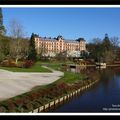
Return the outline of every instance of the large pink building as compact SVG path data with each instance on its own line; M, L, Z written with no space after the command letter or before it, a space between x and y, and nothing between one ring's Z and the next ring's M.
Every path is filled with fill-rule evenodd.
M69 40L65 39L61 36L60 35L56 38L52 38L40 37L36 35L35 40L35 44L37 52L40 53L41 50L45 52L46 53L55 52L53 53L58 53L66 51L86 51L86 41L82 38L77 39L79 40Z

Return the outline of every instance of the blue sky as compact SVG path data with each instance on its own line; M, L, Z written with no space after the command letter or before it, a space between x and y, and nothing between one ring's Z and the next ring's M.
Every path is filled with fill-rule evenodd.
M14 19L15 19L21 23L23 25L28 37L30 37L31 33L33 32L40 35L40 36L45 37L43 36L50 37L57 37L58 35L62 35L64 38L69 39L76 39L80 37L84 37L89 43L93 38L99 37L100 38L104 38L105 33L108 33L109 37L117 36L120 37L120 8L3 8L4 25L5 25L8 30L10 22L10 21ZM9 34L9 29L8 32Z

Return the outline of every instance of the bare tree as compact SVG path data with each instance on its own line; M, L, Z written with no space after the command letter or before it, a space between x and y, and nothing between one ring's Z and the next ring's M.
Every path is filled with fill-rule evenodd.
M23 25L21 23L14 19L14 21L13 19L10 23L10 34L13 40L11 41L10 48L10 53L11 57L15 58L16 60L16 64L17 64L19 59L26 55L26 54L28 47L24 40L23 39L23 38L25 34Z
M14 57L16 61L16 64L18 64L18 61L19 59L27 57L28 51L28 41L27 40L19 39L15 39L11 41L10 46L10 55L13 59Z
M24 28L22 24L18 21L14 19L10 22L10 33L11 37L16 38L23 38L25 35Z
M110 40L112 44L113 47L118 47L120 43L119 38L114 36L115 37L110 38Z

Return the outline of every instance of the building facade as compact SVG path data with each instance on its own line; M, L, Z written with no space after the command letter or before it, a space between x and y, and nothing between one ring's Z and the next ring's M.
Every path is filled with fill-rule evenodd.
M77 40L69 40L65 39L61 36L60 35L56 38L52 38L40 37L36 35L35 38L35 46L38 54L43 53L45 55L50 55L66 51L69 52L73 51L77 51L81 52L82 51L86 51L86 40L85 42L84 38L80 38Z

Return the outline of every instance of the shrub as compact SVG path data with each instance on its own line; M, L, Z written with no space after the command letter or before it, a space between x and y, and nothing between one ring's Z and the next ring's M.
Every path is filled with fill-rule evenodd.
M46 98L44 97L42 98L40 98L36 100L39 104L40 102L40 105L43 105L48 102Z
M1 63L1 64L3 67L7 67L9 64L8 60L3 60Z
M61 91L60 88L56 87L52 88L54 89L51 88L51 93L49 94L53 97L59 97L57 96L61 95Z
M52 92L50 88L45 91L46 92L44 96L45 97L49 99L53 99L53 96L51 94Z
M29 111L33 110L33 107L32 102L30 102L26 104L25 103L24 107L27 108L28 112Z
M23 99L21 98L17 98L14 102L18 107L23 105Z
M5 57L4 53L0 52L0 62L2 62L5 58Z
M22 106L20 106L16 108L16 112L24 112L25 110L26 109Z
M2 66L5 67L16 67L16 64L14 60L12 59L8 59L10 60L3 60L1 63Z
M40 96L41 95L37 92L32 92L29 96L30 100L33 101L39 98Z
M27 94L26 94L20 97L23 99L23 103L25 104L33 100L33 98L31 98L31 92Z
M40 106L43 105L44 100L41 98L37 99L36 101Z
M30 60L26 60L23 64L24 69L25 68L29 68L33 66L34 65L34 61Z
M11 59L9 59L9 67L16 67L16 64L15 60Z
M25 62L19 62L17 65L18 68L23 68L24 66L23 67L24 63Z
M7 109L5 107L1 106L0 107L0 113L3 112L7 112Z
M12 101L8 101L6 105L6 107L8 110L8 112L16 112L16 106Z
M37 101L34 101L32 104L34 109L40 107L41 104Z

